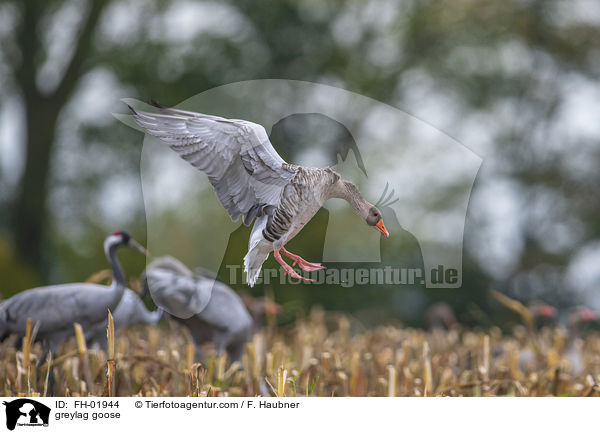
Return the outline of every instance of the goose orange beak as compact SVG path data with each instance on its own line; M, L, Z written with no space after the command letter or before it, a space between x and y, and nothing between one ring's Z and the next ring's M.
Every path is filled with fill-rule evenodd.
M380 219L375 226L375 227L381 234L387 238L388 236L389 238L389 233L385 227L384 222L383 224L383 219Z

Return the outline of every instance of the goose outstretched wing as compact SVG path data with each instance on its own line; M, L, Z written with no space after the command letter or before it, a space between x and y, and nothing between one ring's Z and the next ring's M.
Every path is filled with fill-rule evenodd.
M277 153L270 142L263 126L248 121L226 118L170 108L158 107L158 114L134 109L130 106L137 124L150 134L157 137L168 144L178 155L196 168L206 173L218 197L233 221L243 217L244 224L249 225L257 214L257 207L261 205L278 205L283 188L290 182L297 170L296 166L286 163Z

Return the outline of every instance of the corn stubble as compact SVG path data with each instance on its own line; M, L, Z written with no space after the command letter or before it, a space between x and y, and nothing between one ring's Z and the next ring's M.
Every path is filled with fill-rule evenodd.
M47 393L49 364L53 365L56 378L55 396L252 396L257 395L290 396L549 396L553 395L600 396L600 333L590 332L580 342L584 370L578 374L572 374L562 329L545 328L533 334L518 328L507 336L498 329L427 332L419 329L387 327L350 333L351 317L338 314L327 314L315 309L308 318L299 320L291 327L277 329L271 326L268 331L258 333L248 342L241 362L231 363L224 356L217 356L210 346L204 348L204 363L198 359L190 336L184 328L167 323L157 327L136 327L115 333L113 319L109 314L107 330L108 353L86 346L84 330L74 323L74 338L67 342L54 360L50 357L39 362L43 349L35 339L34 324L30 322L20 350L15 349L14 337L0 344L0 396L38 396ZM535 355L523 363L523 353Z

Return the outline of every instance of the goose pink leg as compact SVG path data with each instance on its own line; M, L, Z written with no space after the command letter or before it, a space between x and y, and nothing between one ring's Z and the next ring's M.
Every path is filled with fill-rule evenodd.
M292 253L288 251L283 247L279 250L282 253L293 261L292 267L297 263L300 268L306 271L311 271L320 270L325 268L322 264L309 262L299 256Z
M285 269L286 273L287 274L288 274L293 278L295 278L304 281L308 281L313 282L314 280L302 277L287 263L284 261L280 254L280 250L274 250L273 254L278 263Z

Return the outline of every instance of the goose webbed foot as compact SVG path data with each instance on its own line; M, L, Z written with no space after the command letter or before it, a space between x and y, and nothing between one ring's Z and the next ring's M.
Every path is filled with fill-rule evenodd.
M280 251L282 250L274 250L274 256L278 263L283 267L286 272L286 274L288 274L293 278L295 278L303 281L307 281L314 282L314 280L302 277L287 263L285 262L281 256Z
M294 261L293 262L292 266L298 265L303 270L308 272L317 270L326 269L321 263L315 263L309 262L299 256L292 253L288 251L283 247L279 251L289 258Z

